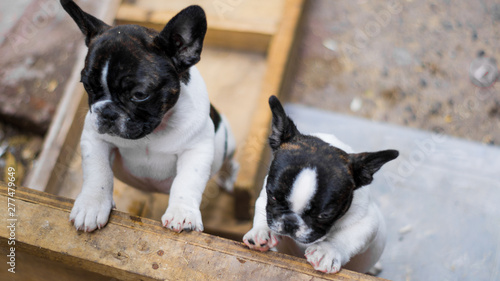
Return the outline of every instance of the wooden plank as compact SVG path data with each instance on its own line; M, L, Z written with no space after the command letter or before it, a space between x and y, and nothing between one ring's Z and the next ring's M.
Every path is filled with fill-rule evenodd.
M59 103L45 140L41 154L32 169L25 183L28 187L38 190L54 189L53 188L63 175L65 169L57 169L57 163L65 161L73 151L81 133L82 126L81 119L75 119L80 115L77 115L78 109L85 99L84 90L80 82L80 72L83 67L86 54L86 47L82 40L77 52L78 57L65 87L61 101ZM107 0L100 3L99 8L95 15L106 22L110 22L115 16L120 0ZM80 32L75 25L74 32ZM80 127L74 127L75 124Z
M36 260L42 267L45 261L53 266L58 264L76 271L84 271L122 280L224 280L245 279L251 276L255 280L309 280L313 278L319 280L381 280L376 278L344 270L335 275L328 275L314 270L305 260L273 252L264 253L248 250L242 243L236 242L197 232L177 234L162 227L160 222L134 216L114 210L106 227L93 233L77 232L68 220L69 213L73 204L73 200L25 188L19 187L13 196L16 209L15 214L17 219L14 234L6 227L0 227L1 253L8 253L7 241L13 234L16 240L15 251L21 253L16 262L16 279L25 280L23 274L30 274L34 280L54 280L60 276L36 276L21 269L29 267L21 257L28 254L42 259ZM0 187L0 205L6 206L9 197L7 187L1 182ZM1 270L0 279L7 280L14 276L6 270ZM6 222L9 217L8 212L0 212L0 220ZM5 265L7 256L2 254L1 260Z
M67 27L74 22L69 16L63 17L66 13L58 1L30 0L28 5L24 8L22 13L14 14L8 9L1 12L15 23L10 30L5 33L5 39L0 47L0 110L0 118L7 122L27 132L44 135L47 131L63 93L72 68L78 57L78 52L80 45L75 42L82 36L80 32L75 32ZM89 1L82 6L91 11L99 10L97 1ZM12 5L23 5L15 3Z
M250 127L247 139L238 156L238 160L241 166L237 181L237 185L235 189L235 194L238 202L246 202L245 198L250 198L251 202L255 202L255 198L262 186L262 182L268 166L269 153L266 153L268 148L267 141L268 137L269 125L271 121L272 115L268 104L268 100L271 95L280 95L284 78L286 75L287 65L294 42L295 34L301 17L301 13L304 5L304 0L287 0L285 6L283 17L276 35L272 39L268 53L267 69L264 79L262 88ZM245 206L235 214L239 219L244 219L250 216L247 210L249 206Z
M61 280L82 281L86 281L90 280L95 281L110 281L109 277L96 273L80 269L76 269L65 264L60 263L56 260L49 260L45 258L45 253L34 254L33 251L39 251L39 249L35 249L21 245L16 250L16 260L18 261L14 274L10 273L6 270L0 274L0 279L3 280L22 281L29 280ZM5 251L6 249L0 247L0 253L2 256L10 254L10 251ZM3 243L4 239L0 238Z
M267 51L270 42L277 29L281 19L284 0L226 1L214 1L210 0L194 1L162 1L140 0L138 1L133 1L133 4L123 3L118 10L116 18L118 24L137 24L160 30L165 26L166 22L182 9L189 5L196 4L203 7L207 15L208 29L205 40L205 45L263 52Z

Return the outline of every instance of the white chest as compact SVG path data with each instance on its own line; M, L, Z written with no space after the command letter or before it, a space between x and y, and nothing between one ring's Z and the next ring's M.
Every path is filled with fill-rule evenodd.
M128 184L137 188L149 191L154 191L168 193L170 189L173 179L176 174L177 155L176 154L155 150L152 146L145 145L140 147L128 148L118 148L113 151L114 155L113 170L115 177Z

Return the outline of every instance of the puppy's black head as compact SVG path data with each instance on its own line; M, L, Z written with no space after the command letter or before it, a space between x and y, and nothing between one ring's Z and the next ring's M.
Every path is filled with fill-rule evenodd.
M353 199L354 190L372 182L374 173L380 169L382 165L398 156L398 152L394 150L388 150L370 153L349 154L313 136L304 135L299 132L293 122L286 114L278 99L273 96L269 101L273 116L272 129L269 141L274 157L268 174L266 188L268 200L266 209L268 225L274 232L288 236L301 243L307 244L312 243L324 237L330 230L334 223L347 212Z
M181 83L189 83L189 68L199 61L207 26L205 14L200 6L191 6L183 10L170 20L161 32L136 25L127 25L112 27L83 11L72 1L61 0L63 7L74 20L84 35L86 44L89 49L81 75L81 80L88 94L90 111L94 124L99 132L118 136L129 139L142 138L155 130L163 120L165 115L176 103L179 98Z

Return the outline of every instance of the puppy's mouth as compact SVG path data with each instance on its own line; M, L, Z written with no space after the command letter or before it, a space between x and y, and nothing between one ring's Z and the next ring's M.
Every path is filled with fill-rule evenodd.
M164 115L161 121L155 128L153 131L153 133L157 133L163 131L167 128L168 124L168 122L173 113L171 110Z
M299 237L292 233L282 232L284 231L279 232L275 231L272 227L271 230L277 234L282 236L286 236L299 243L306 245L310 245L320 241L321 240L319 239L316 240L302 237ZM324 241L324 238L320 239Z
M311 245L322 241L326 239L327 236L325 235L321 237L316 239L316 238L307 237L305 238L293 236L288 236L298 242L307 246L307 245Z
M156 124L152 126L148 124L142 124L130 122L120 125L116 124L112 124L105 122L99 124L97 130L99 134L106 134L112 136L117 136L124 139L136 140L144 137L153 132L154 128L158 126Z
M305 245L313 244L321 240L321 239L325 239L326 236L318 238L314 234L313 230L306 226L307 225L302 225L298 226L292 230L288 229L288 230L283 226L285 225L281 220L280 222L270 223L272 224L267 223L272 231L280 235L289 237L295 241Z

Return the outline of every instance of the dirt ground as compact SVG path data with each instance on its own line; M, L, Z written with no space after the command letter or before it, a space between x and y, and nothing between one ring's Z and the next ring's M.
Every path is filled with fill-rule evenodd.
M494 0L474 1L461 0L457 1L442 0L436 1L388 0L369 1L363 0L348 1L310 0L301 29L299 54L294 60L295 72L288 101L380 121L432 131L437 131L458 137L494 145L500 145L500 103L499 84L485 88L475 87L469 76L470 64L480 55L500 61L500 3Z

